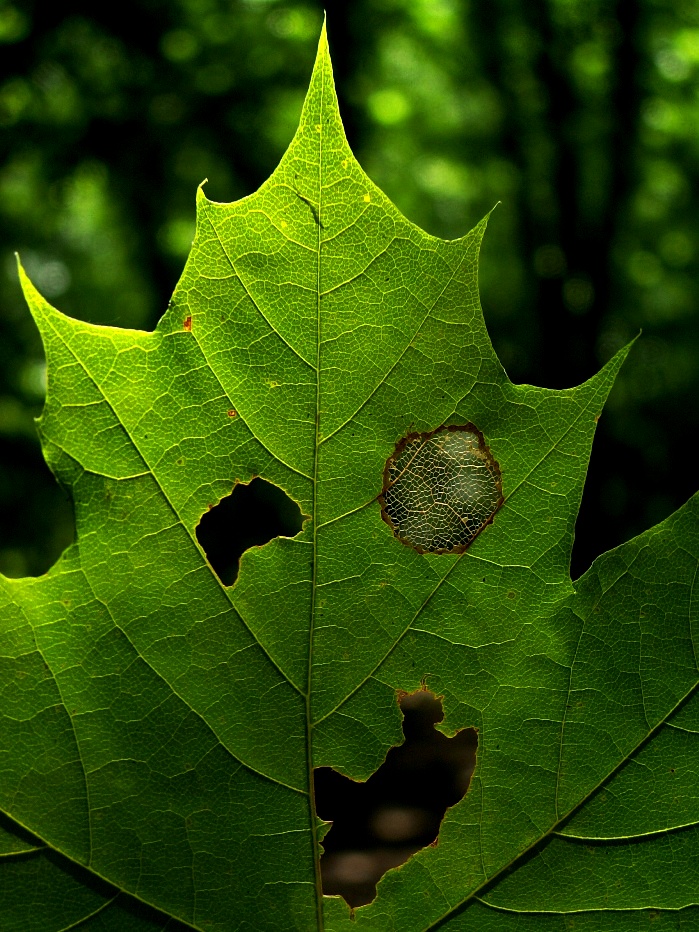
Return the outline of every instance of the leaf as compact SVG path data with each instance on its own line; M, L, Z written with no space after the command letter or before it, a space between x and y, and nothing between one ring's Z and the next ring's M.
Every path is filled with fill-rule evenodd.
M97 327L69 319L48 305L20 273L48 358L49 394L39 426L47 462L75 502L77 542L48 574L36 579L0 580L0 806L6 817L0 836L0 927L9 930L109 929L394 930L626 930L695 927L699 919L699 795L696 784L699 713L696 654L697 497L665 522L600 559L574 586L568 573L573 534L595 426L626 350L580 387L558 392L509 382L488 339L477 295L477 258L485 221L460 240L441 242L408 222L361 171L343 136L324 33L298 131L275 173L255 194L227 206L198 195L196 240L169 308L154 333ZM415 691L423 683L444 699L444 732L479 728L478 765L468 793L444 818L438 841L383 878L375 902L350 914L342 899L321 897L312 769L329 765L356 779L367 779L402 736L395 691ZM426 480L432 501L467 501L478 467L502 485L502 504L493 490L470 546L410 546L410 528L397 539L381 512L384 472L402 438L427 433L443 451L449 436L440 427L457 428L441 482L399 460L413 493ZM283 488L308 517L301 533L245 552L235 586L222 587L198 544L195 529L206 508L257 475Z

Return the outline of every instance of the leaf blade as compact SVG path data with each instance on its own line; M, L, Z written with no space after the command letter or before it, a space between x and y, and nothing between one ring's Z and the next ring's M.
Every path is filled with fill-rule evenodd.
M557 391L510 384L490 345L478 298L477 262L485 221L460 240L441 242L409 223L371 182L353 157L343 133L324 31L299 129L277 170L258 192L232 205L214 204L199 191L196 241L169 308L153 334L82 325L48 306L23 276L25 292L47 348L50 388L40 430L48 462L74 497L79 541L40 581L0 581L6 602L0 608L9 665L26 673L31 655L38 671L26 696L12 687L1 694L6 743L17 756L0 774L0 801L8 813L77 864L193 927L214 930L252 922L256 928L338 929L351 920L342 902L321 897L312 778L313 766L328 765L365 780L401 735L395 693L426 685L445 698L444 730L480 729L478 765L469 793L446 816L438 843L384 878L376 902L356 912L353 922L368 929L468 928L473 916L504 930L514 915L551 924L582 910L608 921L600 895L581 901L569 878L586 870L586 845L552 833L624 825L642 836L686 825L685 831L632 842L648 854L631 891L617 897L614 916L691 909L692 875L679 890L661 889L649 866L675 843L694 844L692 801L635 825L600 802L603 783L634 795L631 764L653 754L662 798L666 751L650 737L696 686L692 591L697 565L697 503L602 559L574 587L568 574L573 531L597 419L627 349L577 389ZM471 423L482 431L502 472L504 501L494 520L463 554L420 554L395 538L379 513L383 467L402 435ZM309 519L298 536L247 552L235 587L222 587L197 542L195 527L205 510L254 475L274 482L296 500ZM541 889L544 852L557 869L560 916L552 917L530 892ZM43 756L64 820L48 810L38 789L21 798ZM612 850L609 833L597 846L606 860L598 876L628 873L628 839ZM53 731L17 728L16 703L27 720L59 708ZM675 631L672 657L662 651L665 629ZM597 740L604 748L594 761L584 755ZM691 724L688 704L673 721ZM633 905L643 887L654 902Z

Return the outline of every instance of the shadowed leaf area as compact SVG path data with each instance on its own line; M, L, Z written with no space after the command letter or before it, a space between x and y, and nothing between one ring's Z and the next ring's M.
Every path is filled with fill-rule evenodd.
M476 758L477 735L474 729L464 729L450 739L433 727L444 718L441 701L426 690L402 698L404 744L389 750L385 762L365 783L357 783L328 768L317 769L315 775L316 806L320 817L334 823L323 841L324 854L321 863L324 894L342 896L352 906L364 905L375 897L377 882L386 871L403 863L414 853L437 839L440 825L447 808L457 803L467 791Z
M558 932L632 932L699 925L698 636L699 501L696 496L661 523L598 559L575 583L569 574L574 531L597 422L630 346L621 349L589 380L566 389L512 383L492 347L478 297L478 262L486 221L453 241L432 237L405 218L362 170L344 136L324 29L298 128L278 167L256 192L233 203L218 203L198 189L195 239L169 306L153 332L93 325L70 318L47 302L20 266L20 281L46 352L48 391L38 428L46 461L75 506L75 541L40 578L0 578L0 860L0 930L56 932L70 928L122 932L183 926L201 932ZM478 735L478 755L469 787L442 784L440 808L406 799L402 813L364 810L373 832L420 845L439 828L439 837L378 880L376 899L351 911L343 897L324 895L319 856L329 825L318 815L312 775L328 767L365 786L404 737L397 697L422 690L442 698L444 735ZM430 513L430 530L419 549L398 539L382 514L386 464L414 434L421 466L407 497ZM270 486L283 492L295 516L288 531L271 521L263 546L242 537L245 495L257 513ZM215 517L211 504L227 499L238 510L220 542L229 567L207 558L198 536ZM452 749L467 739L431 738ZM237 577L227 576L242 546ZM436 758L422 773L440 774ZM25 851L28 831L38 850Z

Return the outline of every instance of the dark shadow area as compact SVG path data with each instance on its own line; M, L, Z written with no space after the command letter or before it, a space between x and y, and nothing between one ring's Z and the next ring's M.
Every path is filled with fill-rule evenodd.
M297 504L280 488L259 478L255 478L248 484L237 484L231 494L205 513L196 529L197 538L215 572L224 585L232 585L237 578L240 557L250 547L262 545L279 536L293 537L302 529L303 516Z
M26 435L0 438L0 573L12 578L43 575L51 568L75 538L75 522L72 502L51 473L43 458L33 424L25 427ZM0 423L2 419L2 402L0 398Z
M376 884L386 871L405 862L411 855L435 841L446 810L462 799L468 788L476 762L477 734L475 729L464 729L450 739L433 727L443 719L442 702L428 691L420 691L401 699L405 743L388 751L385 762L365 783L355 782L327 767L315 770L315 793L318 816L334 824L323 840L324 854L321 860L323 891L325 895L340 895L354 908L368 903L376 896Z
M680 403L675 410L657 411L658 427L649 433L640 426L633 444L619 438L619 431L609 424L617 415L603 413L595 436L579 514L575 525L575 537L571 560L571 578L576 581L587 571L598 556L620 545L664 520L689 499L696 489L695 471L688 469L675 469L672 481L667 480L672 468L671 449L678 436L695 436L699 427L699 420L688 405ZM637 344L631 352L637 352L644 347Z
M16 841L19 848L44 848L44 842L36 836L7 816L4 812L0 812L0 840L6 834L13 837ZM6 846L7 851L11 850L10 846Z

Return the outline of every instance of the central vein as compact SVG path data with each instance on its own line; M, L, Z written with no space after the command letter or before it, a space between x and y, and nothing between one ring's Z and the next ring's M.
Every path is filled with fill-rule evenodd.
M309 632L309 647L306 696L306 748L308 773L310 825L313 847L317 925L319 932L324 929L322 880L320 870L320 850L315 801L312 738L311 700L314 630L317 583L317 547L318 467L320 425L321 361L321 268L322 226L321 221L322 199L322 164L323 152L322 121L325 83L324 75L321 84L318 132L318 195L317 209L314 215L317 229L316 331L316 392L313 477L313 508L312 531L313 559L311 609Z

